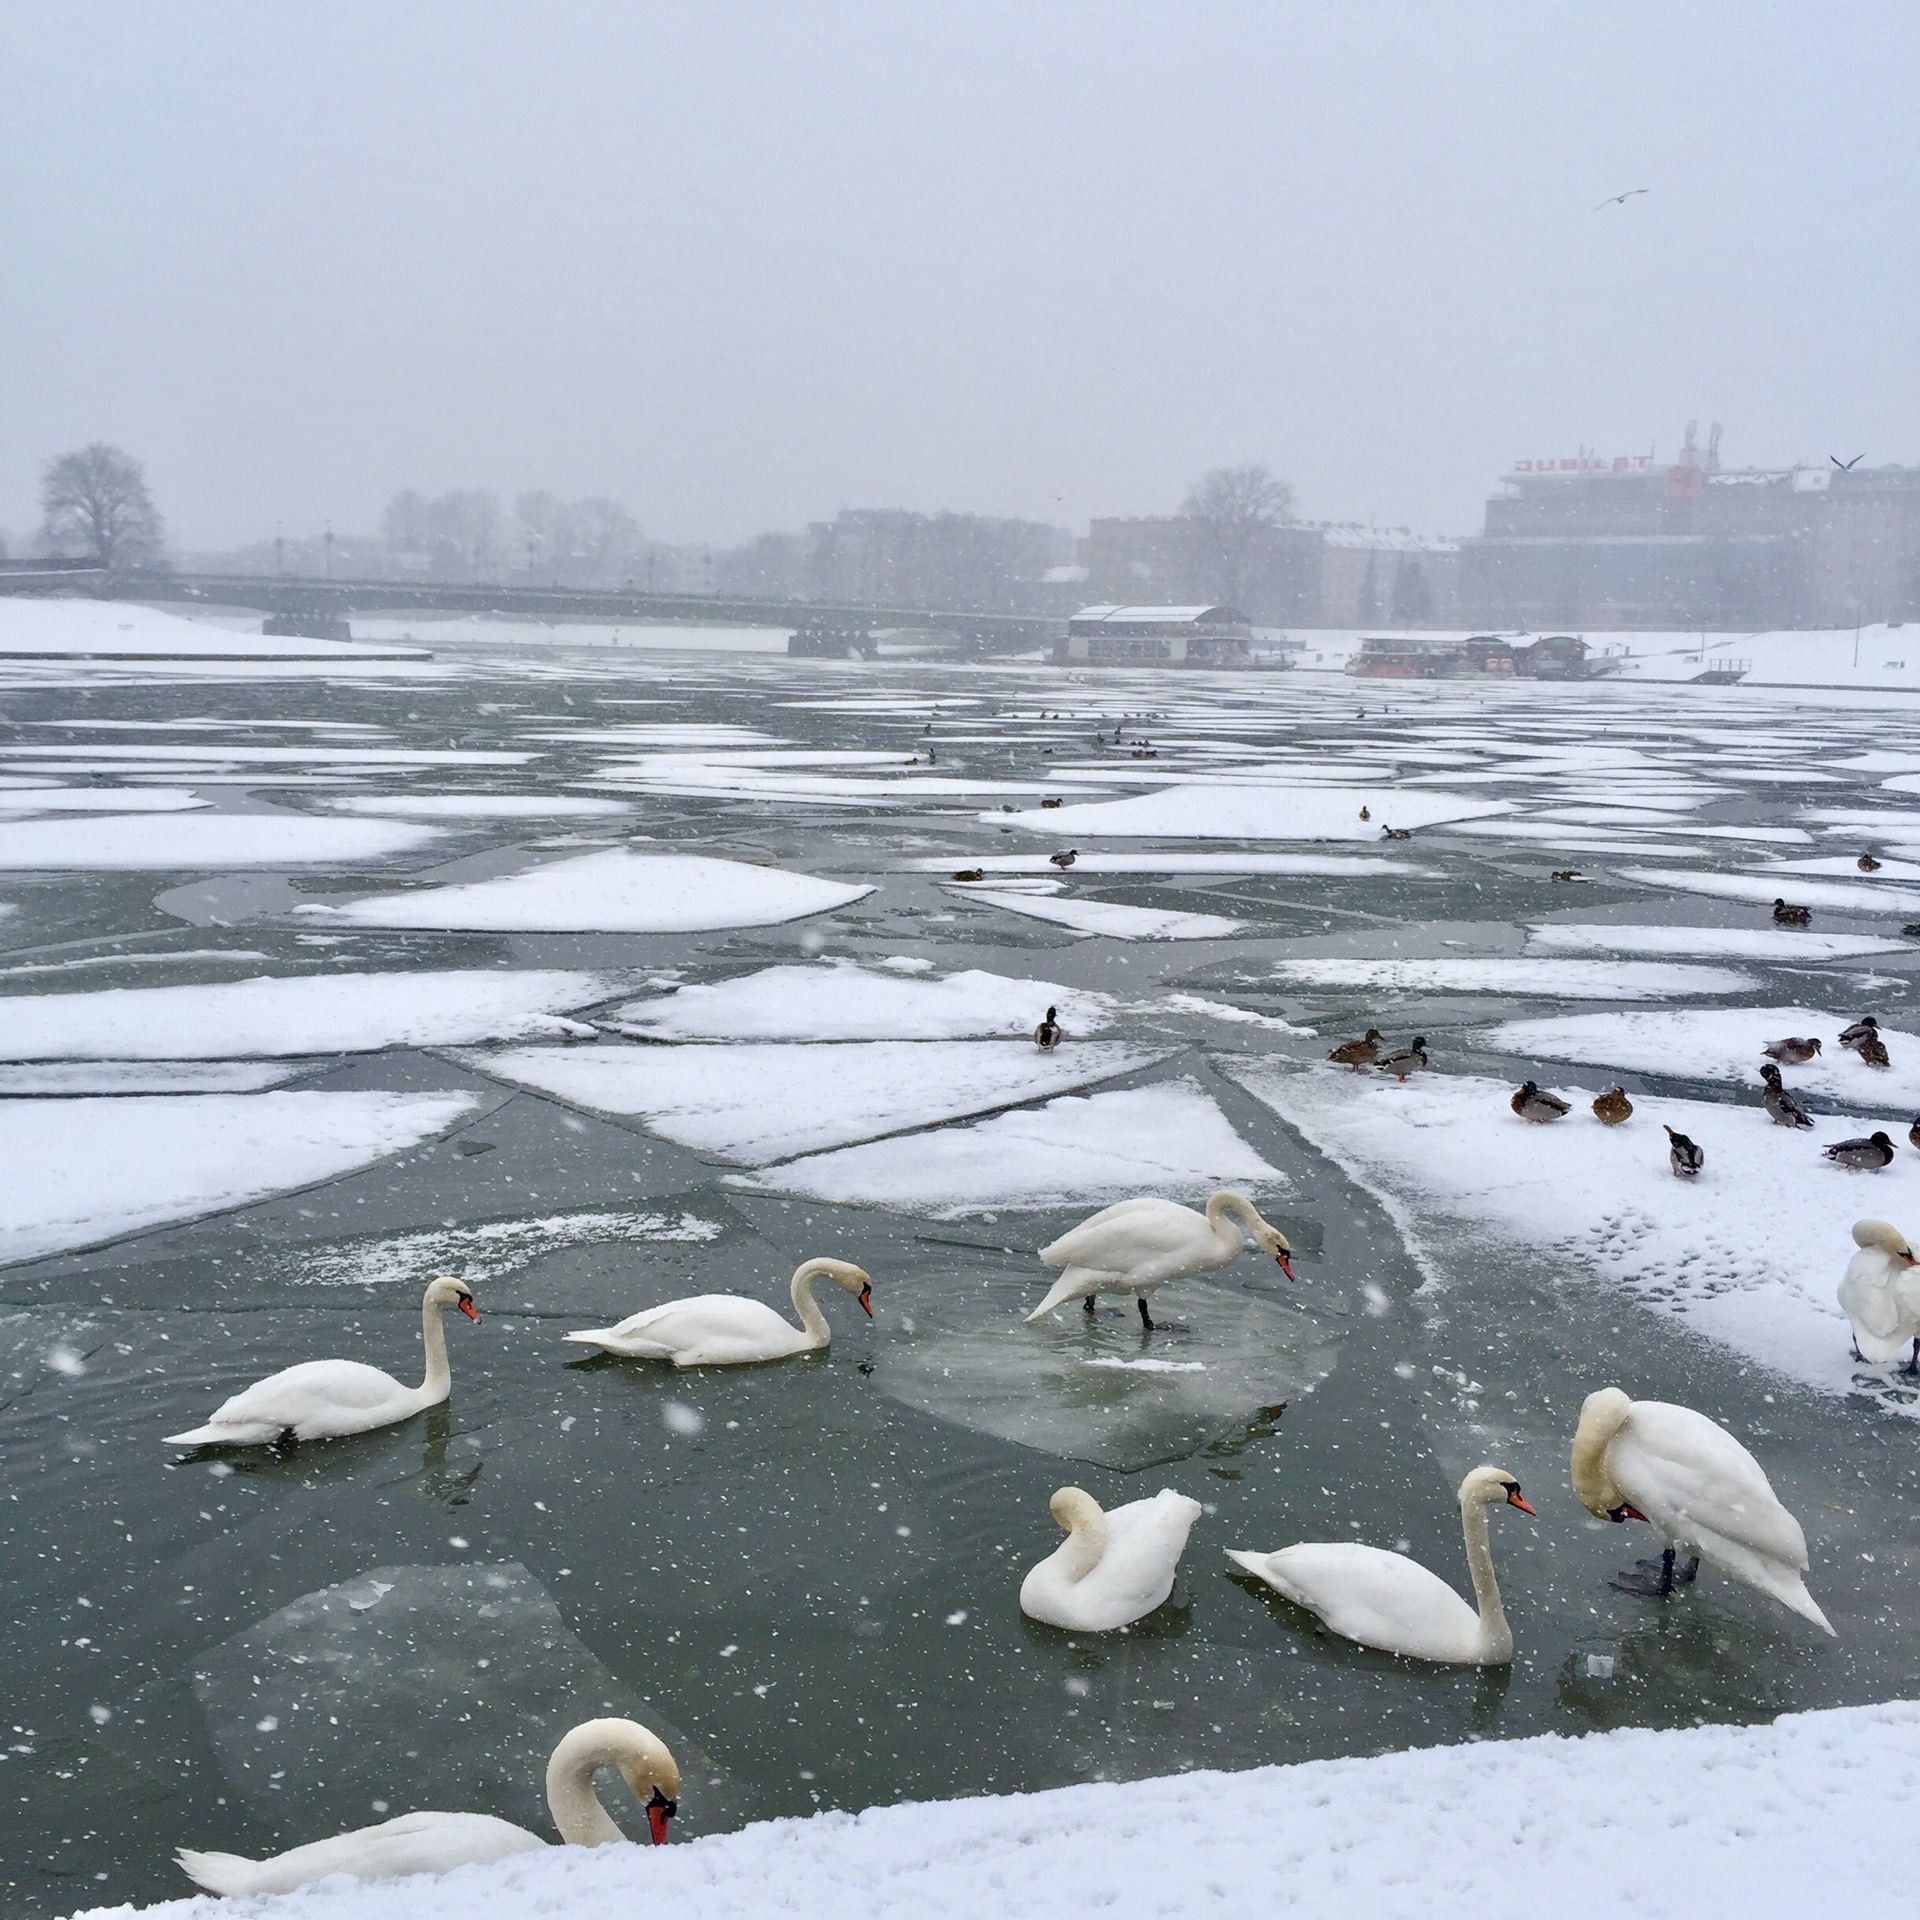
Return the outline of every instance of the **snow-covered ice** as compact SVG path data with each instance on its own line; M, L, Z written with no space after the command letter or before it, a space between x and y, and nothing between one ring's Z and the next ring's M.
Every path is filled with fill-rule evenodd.
M247 660L320 660L345 664L394 658L425 659L420 649L290 637L279 637L209 625L131 602L11 596L0 602L0 658Z
M1123 1920L1242 1920L1249 1914L1310 1916L1312 1920L1638 1920L1680 1914L1715 1920L1836 1912L1866 1920L1905 1920L1912 1891L1888 1856L1889 1838L1906 1832L1920 1774L1920 1704L1897 1702L1786 1715L1768 1723L1493 1740L1226 1773L1210 1771L776 1820L679 1846L544 1849L438 1878L379 1883L333 1882L274 1899L228 1904L187 1898L144 1909L151 1920L447 1920L598 1920L613 1913L670 1913L677 1920L755 1920L774 1911L801 1920L925 1920L963 1915L1048 1920L1099 1911ZM132 1907L96 1908L74 1920L128 1920Z
M1390 960L1329 957L1275 963L1274 977L1294 985L1319 989L1371 989L1435 993L1488 993L1580 999L1639 999L1742 992L1758 986L1754 978L1727 969L1682 964L1485 957Z
M1010 912L1064 926L1075 934L1135 940L1220 939L1241 931L1244 922L1220 916L1183 910L1156 909L1076 897L1058 898L971 885L945 890L969 900L982 901Z
M288 1091L239 1094L0 1100L0 1262L20 1261L262 1198L270 1194L332 1178L414 1145L450 1126L475 1107L472 1095Z
M0 790L0 813L63 812L132 814L145 813L173 813L201 809L209 803L189 790L152 787L86 787L10 786Z
M1227 877L1250 875L1358 878L1428 871L1412 862L1385 857L1354 854L1279 854L1246 851L1231 853L1165 851L1147 853L1079 852L1074 869L1075 874L1200 874ZM967 860L920 858L904 863L908 871L942 873L958 865L970 865L993 875L1049 875L1054 871L1046 854L971 857Z
M1267 1188L1282 1177L1242 1140L1209 1096L1190 1080L1052 1101L1036 1109L1005 1113L972 1125L847 1147L735 1178L733 1184L847 1204L874 1204L951 1219L990 1209L1100 1204L1141 1193L1201 1198L1220 1185Z
M250 1060L89 1060L0 1065L0 1095L55 1095L254 1092L280 1085L305 1070L304 1062L290 1065Z
M357 926L448 930L673 933L777 924L835 909L867 896L874 889L742 862L700 856L649 854L615 849L563 859L499 878L367 898L338 907L313 904L298 911Z
M1528 927L1530 953L1610 953L1772 961L1853 958L1906 950L1907 942L1864 935L1835 934L1765 927L1727 928L1630 924L1533 923Z
M1762 868L1749 873L1720 873L1623 867L1617 870L1621 878L1638 883L1708 896L1770 905L1777 896L1818 909L1861 915L1895 915L1920 910L1920 891L1868 884L1864 876L1857 886L1812 878L1780 868Z
M1061 808L979 816L983 821L1041 832L1071 844L1078 837L1152 837L1268 840L1347 840L1379 843L1383 827L1416 828L1508 812L1509 803L1429 790L1389 786L1232 784L1217 781L1164 787L1154 792L1110 802L1070 802ZM1370 810L1371 822L1360 819L1362 806Z
M1078 1038L1109 1026L1115 1004L1110 996L1046 981L968 969L939 978L907 977L839 960L827 964L778 966L713 985L687 984L673 993L621 1005L606 1023L626 1032L664 1040L809 1040L956 1039L1029 1035L1049 1005L1057 1006L1062 1024Z
M614 800L551 794L393 794L346 796L326 800L328 810L353 814L442 821L620 817L632 812L628 805Z
M1092 1041L1042 1056L1030 1042L989 1041L863 1041L832 1043L512 1048L461 1056L478 1069L601 1114L641 1117L652 1131L683 1145L754 1165L1027 1101L1145 1067L1162 1056L1158 1049L1126 1043ZM945 1134L914 1142L914 1153L931 1152Z
M135 815L0 823L0 870L160 870L336 864L409 852L439 837L439 828L395 821L317 818L287 814L253 815L174 813L162 816Z
M564 1010L604 1000L623 988L630 976L568 971L474 970L260 976L235 982L39 995L0 996L0 1060L150 1060L313 1055L404 1046L446 1046L559 1037L592 1038L592 1029L559 1017Z

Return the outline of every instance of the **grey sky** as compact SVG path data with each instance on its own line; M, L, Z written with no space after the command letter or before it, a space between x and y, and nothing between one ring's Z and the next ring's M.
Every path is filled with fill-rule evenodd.
M6 0L0 34L0 526L27 533L40 458L98 436L143 455L176 540L201 547L310 527L369 528L393 488L477 485L619 495L657 537L721 542L860 505L946 506L1062 520L1169 509L1203 467L1256 458L1295 482L1303 514L1470 530L1490 481L1515 457L1672 448L1687 416L1724 420L1728 461L1919 460L1920 10L1910 5L1186 5L513 4ZM1643 185L1652 192L1596 214L1602 196Z

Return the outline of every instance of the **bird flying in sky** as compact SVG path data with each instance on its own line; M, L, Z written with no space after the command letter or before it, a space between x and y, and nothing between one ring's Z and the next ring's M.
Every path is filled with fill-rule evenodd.
M1610 197L1600 203L1594 210L1599 211L1610 205L1623 204L1630 198L1650 192L1648 188L1636 188Z
M1864 458L1864 454L1856 455L1852 460L1842 463L1836 457L1830 454L1829 459L1837 469L1844 472L1849 471Z

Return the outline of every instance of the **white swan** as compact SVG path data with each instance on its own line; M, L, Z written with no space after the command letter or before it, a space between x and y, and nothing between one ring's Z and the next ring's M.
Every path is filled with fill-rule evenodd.
M1023 1613L1047 1624L1078 1631L1105 1632L1130 1624L1157 1609L1168 1597L1192 1526L1204 1510L1199 1502L1170 1490L1106 1511L1083 1489L1066 1485L1052 1494L1050 1512L1069 1537L1025 1576L1019 1598Z
M1357 1543L1300 1544L1267 1554L1229 1550L1229 1558L1291 1600L1313 1612L1333 1631L1358 1643L1419 1659L1456 1664L1503 1665L1513 1660L1514 1644L1492 1566L1487 1508L1499 1500L1533 1514L1511 1473L1485 1465L1467 1474L1458 1493L1466 1551L1477 1602L1472 1608L1444 1581L1410 1557Z
M1223 1266L1238 1256L1249 1234L1260 1251L1271 1254L1292 1280L1291 1245L1285 1235L1264 1220L1245 1196L1225 1188L1212 1194L1204 1214L1162 1198L1136 1198L1104 1208L1039 1252L1043 1264L1065 1269L1042 1302L1025 1318L1032 1323L1073 1298L1083 1298L1088 1312L1094 1310L1094 1296L1100 1292L1135 1293L1142 1322L1152 1327L1146 1296L1167 1281Z
M1838 1300L1851 1322L1856 1355L1867 1362L1884 1363L1899 1360L1911 1344L1914 1356L1907 1371L1920 1370L1920 1275L1915 1274L1916 1257L1905 1236L1886 1222L1866 1218L1854 1224L1852 1235L1859 1250L1851 1259L1838 1289Z
M571 1332L565 1338L623 1357L671 1360L677 1367L744 1364L782 1359L829 1346L832 1332L813 1295L813 1279L824 1275L855 1296L871 1318L871 1278L861 1267L835 1259L819 1258L806 1261L792 1274L791 1297L802 1325L796 1328L763 1302L739 1296L707 1295L684 1298L636 1313L612 1327Z
M314 1842L260 1860L224 1853L181 1849L175 1857L188 1875L209 1892L232 1897L286 1893L333 1874L353 1874L364 1880L442 1873L550 1845L538 1835L494 1815L422 1811ZM628 1719L599 1719L574 1727L555 1747L545 1775L548 1804L564 1845L594 1847L626 1840L597 1797L592 1778L600 1765L616 1766L647 1813L652 1844L664 1844L676 1809L681 1776L671 1753L648 1729Z
M270 1376L226 1400L204 1426L165 1439L168 1445L220 1444L253 1445L276 1443L289 1436L299 1440L345 1437L399 1422L448 1398L451 1382L441 1318L444 1309L455 1305L471 1320L480 1320L469 1288L454 1276L433 1279L423 1295L422 1312L425 1370L422 1385L410 1389L383 1371L360 1362L339 1359L302 1363Z
M1802 1528L1776 1497L1759 1463L1730 1433L1706 1416L1678 1405L1632 1400L1618 1388L1605 1388L1586 1396L1572 1450L1572 1485L1589 1511L1617 1522L1647 1520L1666 1543L1660 1562L1645 1561L1613 1581L1621 1590L1663 1596L1694 1578L1702 1555L1738 1579L1758 1587L1831 1634L1834 1630L1805 1587L1803 1576L1809 1562ZM1676 1549L1689 1548L1692 1562L1675 1575Z

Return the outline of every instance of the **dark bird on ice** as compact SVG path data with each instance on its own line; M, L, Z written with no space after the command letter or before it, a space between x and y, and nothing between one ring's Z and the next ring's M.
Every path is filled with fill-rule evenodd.
M1430 1063L1425 1048L1425 1036L1416 1036L1408 1047L1388 1054L1376 1062L1379 1071L1392 1073L1402 1083L1410 1073L1426 1068Z
M1810 1129L1814 1122L1793 1094L1784 1087L1778 1066L1769 1063L1760 1069L1764 1085L1763 1106L1775 1124L1792 1128Z
M1055 1050L1063 1038L1063 1031L1057 1022L1057 1008L1049 1005L1042 1021L1034 1031L1032 1037L1039 1050L1044 1053Z
M1633 1113L1632 1104L1622 1088L1617 1087L1596 1097L1592 1103L1592 1109L1595 1115L1603 1124L1611 1127L1624 1123Z
M1049 856L1050 863L1063 872L1070 868L1077 858L1077 850L1066 850Z
M1861 872L1872 872L1880 870L1882 863L1870 853L1863 853L1857 857L1856 865Z
M1335 1047L1327 1056L1331 1062L1351 1066L1356 1073L1377 1058L1383 1037L1377 1029L1369 1027L1362 1038L1345 1042Z
M1839 1045L1850 1050L1857 1050L1870 1035L1877 1035L1877 1016L1867 1015L1845 1029L1839 1037Z
M1670 1142L1670 1165L1675 1177L1692 1178L1700 1172L1704 1164L1704 1153L1702 1148L1688 1137L1666 1126Z
M1885 1069L1890 1067L1890 1057L1888 1051L1877 1032L1863 1039L1856 1050L1862 1063L1872 1068Z
M1789 1037L1766 1045L1762 1050L1772 1060L1785 1064L1801 1065L1817 1056L1821 1050L1821 1040L1810 1037Z
M1791 904L1777 897L1772 906L1772 916L1777 925L1803 927L1810 924L1811 909L1805 905Z
M1883 1131L1877 1131L1870 1136L1842 1141L1829 1146L1824 1151L1827 1158L1836 1164L1854 1170L1882 1170L1895 1158L1895 1149L1889 1136Z
M1570 1110L1569 1103L1538 1087L1530 1078L1512 1096L1510 1106L1515 1114L1525 1120L1538 1124L1547 1124L1567 1114Z

